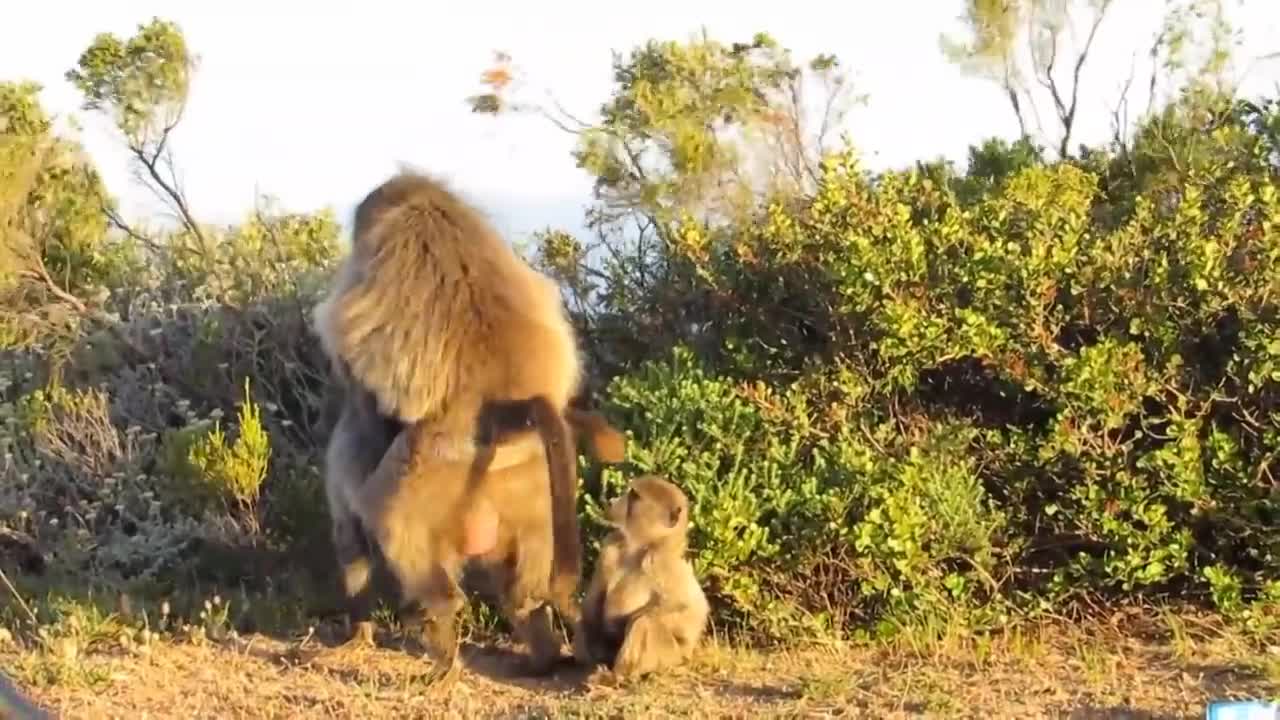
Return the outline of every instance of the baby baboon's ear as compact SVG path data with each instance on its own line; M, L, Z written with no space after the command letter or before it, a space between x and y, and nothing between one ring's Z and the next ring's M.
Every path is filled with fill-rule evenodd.
M675 527L681 518L683 510L681 507L675 507L670 512L669 523L669 527Z

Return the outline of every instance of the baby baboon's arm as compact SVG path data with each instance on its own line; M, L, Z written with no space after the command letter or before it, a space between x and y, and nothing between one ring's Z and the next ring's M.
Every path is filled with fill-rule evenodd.
M658 593L651 580L639 569L622 575L609 589L604 603L603 612L605 622L611 624L616 621L624 621L629 617L658 604L660 599Z

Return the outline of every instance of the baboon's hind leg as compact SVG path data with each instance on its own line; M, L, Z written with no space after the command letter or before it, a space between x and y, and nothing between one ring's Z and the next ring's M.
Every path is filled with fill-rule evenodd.
M611 667L614 663L621 645L620 641L606 635L604 629L597 624L583 622L576 625L573 640L574 659L580 664L589 667L602 665Z
M420 623L419 637L434 666L426 681L433 691L445 691L454 685L459 678L462 668L459 639L457 629L458 617L466 602L463 592L452 573L442 565L437 564L430 571L426 582L410 593L401 609L402 613L416 615Z
M335 512L333 523L333 540L342 578L343 589L346 600L350 636L344 645L348 647L370 647L374 645L374 625L372 619L372 612L375 599L375 585L373 581L373 556L370 540L357 516L345 512Z
M516 642L525 645L527 653L519 672L533 676L545 674L554 668L561 659L561 639L553 624L554 606L548 597L546 574L517 567L514 558L496 559L488 557L488 562L472 569L467 578L466 588L492 603L511 627L513 638ZM520 582L522 572L525 583Z
M561 641L553 625L554 610L550 598L549 577L552 564L550 531L539 542L525 541L516 550L516 561L505 570L508 574L503 583L505 594L502 604L502 612L512 627L518 639L526 645L528 653L525 670L530 675L544 675L555 669L561 659Z
M673 632L658 617L642 612L630 620L625 631L624 639L611 666L613 673L621 679L633 679L683 664L686 658L685 648Z
M524 664L525 673L532 676L546 675L555 669L562 659L560 639L554 628L553 619L553 607L549 601L527 596L522 599L514 598L504 605L504 615L513 628L518 639L526 645L529 654Z

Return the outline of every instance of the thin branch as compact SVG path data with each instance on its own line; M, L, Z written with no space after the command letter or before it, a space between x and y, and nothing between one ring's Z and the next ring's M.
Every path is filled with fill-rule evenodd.
M100 197L99 202L100 210L106 218L109 224L145 246L153 253L158 253L160 249L158 244L151 238L142 234L126 221L123 216L110 206L105 197Z
M580 119L570 112L558 101L550 90L546 89L544 92L554 105L557 111L570 120L578 125L585 130L592 125Z
M570 127L552 114L545 108L537 104L512 103L512 108L518 111L522 109L526 109L534 111L549 121L559 129L564 132L576 135L581 134L583 130Z
M1156 37L1148 51L1149 57L1152 63L1152 68L1148 86L1148 94L1147 106L1143 116L1149 117L1153 109L1156 95L1156 88L1159 70L1159 50L1164 41L1167 34L1167 30L1162 30Z
M35 280L44 286L46 290L63 302L73 307L78 313L85 314L89 312L88 308L82 300L60 286L50 275L42 259L37 253L34 263L34 268L20 271L19 275L28 279Z
M1057 57L1057 49L1060 33L1059 29L1049 29L1050 47L1049 56L1043 70L1037 70L1037 81L1050 92L1059 120L1065 124L1068 111L1054 76Z
M644 169L638 153L632 149L626 139L616 134L615 138L619 143L623 151L631 165L634 172L641 182L647 183L650 182Z
M1119 95L1116 104L1111 113L1113 129L1113 140L1120 160L1127 163L1130 167L1131 172L1137 172L1126 138L1126 133L1130 124L1129 111L1129 94L1136 76L1136 61L1137 53L1135 52L1131 62L1129 73Z
M1058 31L1052 31L1050 35L1052 41L1049 61L1044 70L1044 76L1040 83L1050 91L1054 106L1060 120L1066 114L1067 109L1058 87L1054 72L1056 68L1057 52L1057 45L1059 37Z
M817 154L816 158L819 162L825 154L825 140L829 131L834 115L834 109L837 97L837 91L829 77L824 72L823 79L824 89L826 93L826 100L824 104L819 130L815 139Z
M1081 74L1090 54L1099 29L1113 0L1103 0L1091 24L1084 46L1077 55L1071 73L1070 101L1065 99L1063 89L1055 75L1058 57L1058 48L1063 28L1063 22L1051 19L1042 22L1048 41L1047 58L1041 58L1036 49L1036 40L1034 26L1031 30L1030 42L1036 81L1049 92L1062 130L1062 135L1059 142L1059 157L1064 158L1068 156L1077 111Z
M32 623L33 627L38 627L39 623L38 618L2 569L0 569L0 578L19 605L27 614Z
M1098 31L1113 0L1103 0L1094 19L1084 46L1078 56L1073 69L1072 78L1071 101L1067 113L1063 119L1064 133L1060 147L1060 157L1066 157L1069 147L1070 138L1073 127L1078 104L1078 97L1082 70L1089 56Z
M1119 94L1116 103L1111 112L1113 131L1113 139L1116 143L1118 148L1123 152L1126 145L1123 139L1124 130L1128 127L1128 107L1129 97L1136 74L1136 63L1137 53L1135 52L1132 58L1128 74Z
M1036 44L1036 26L1035 22L1036 14L1033 10L1025 14L1026 30L1028 41L1028 47L1031 57L1031 69L1033 78L1038 79L1040 60ZM1038 107L1038 103L1035 103L1030 89L1020 77L1019 82L1023 84L1022 90L1031 104L1036 124L1036 131L1038 136L1044 136L1044 125Z
M189 209L187 199L177 183L171 155L166 153L171 133L181 119L182 111L175 112L175 118L163 128L152 152L148 153L145 141L127 143L128 150L142 165L166 201L179 216L184 225L196 238L203 253L208 251L207 239ZM166 161L172 180L166 181L160 174L158 164L163 157Z
M802 127L803 119L802 76L796 76L788 85L788 98L791 108L791 115L788 119L791 139L795 146L788 151L785 147L782 161L787 170L794 178L798 185L802 186L806 175L816 183L819 178L817 172L804 160L807 156Z
M1005 78L1002 84L1016 117L1019 127L1021 137L1026 138L1028 134L1025 119L1017 91L1013 84L1010 72L1006 65Z

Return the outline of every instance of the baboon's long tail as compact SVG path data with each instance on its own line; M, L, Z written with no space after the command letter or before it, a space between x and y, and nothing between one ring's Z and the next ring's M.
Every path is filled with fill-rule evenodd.
M565 414L565 418L574 429L579 437L585 436L591 448L592 453L599 461L612 464L622 463L625 458L626 436L611 425L605 417L598 412L569 408Z
M534 422L543 441L548 464L550 483L553 533L553 566L551 580L552 597L565 620L576 621L577 607L573 597L578 585L581 571L580 534L577 511L577 499L576 448L566 420L546 397L540 396L532 399L531 408Z

